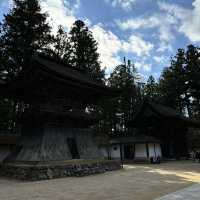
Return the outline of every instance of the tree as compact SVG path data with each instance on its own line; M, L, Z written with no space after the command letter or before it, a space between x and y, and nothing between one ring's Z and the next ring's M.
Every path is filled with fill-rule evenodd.
M49 54L53 57L57 59L61 60L67 63L70 63L71 55L71 45L69 41L67 32L65 31L63 26L60 25L58 28L58 30L56 36L53 37L53 47L48 54Z
M73 25L71 30L69 33L69 38L71 45L71 65L82 70L87 73L91 74L95 80L100 81L104 80L104 72L105 71L101 70L99 59L99 55L97 51L98 47L97 43L94 39L91 32L89 30L87 26L81 20L77 20Z
M135 106L138 102L138 91L139 91L136 85L136 80L138 79L138 75L136 69L133 64L132 65L129 59L127 63L124 59L124 64L119 65L115 68L108 81L108 84L112 87L117 88L121 91L119 96L116 98L110 101L110 103L108 107L110 112L110 116L112 116L110 125L112 126L112 132L117 133L117 132L122 133L128 133L127 123L131 118L133 114L135 107Z
M187 84L188 92L190 95L192 99L192 104L194 117L200 118L200 48L196 47L192 45L190 45L187 47L186 56L186 68Z
M186 104L189 103L188 100L187 90L186 86L185 63L185 53L184 49L178 49L176 56L175 56L171 59L171 63L170 67L164 69L161 75L159 82L159 87L162 97L162 99L163 103L175 109L179 110L180 113L184 113Z
M13 123L14 117L15 117L13 112L14 112L13 108L14 108L13 102L11 100L3 98L0 98L0 117L1 115L0 120L0 135L2 131L3 134L7 133L5 132L10 132L13 128Z
M36 52L44 52L48 46L51 39L50 31L50 27L46 21L47 14L41 13L41 10L39 4L37 0L13 0L14 5L9 14L5 15L3 22L0 26L0 74L2 79L10 80L14 77L23 69L29 65L32 57ZM0 121L2 129L11 130L13 129L14 125L16 106L17 102L11 99L0 98L0 113L1 119Z
M158 84L159 83L156 83L155 79L152 75L150 76L149 77L146 84L145 83L144 91L144 95L148 97L149 98L153 99L157 99L159 97Z
M0 60L1 72L7 74L7 78L12 78L20 71L28 65L30 61L32 56L37 52L41 52L45 51L49 44L51 40L50 31L50 27L46 21L47 14L41 12L40 6L37 0L14 0L14 5L10 12L5 17L1 26L0 39Z

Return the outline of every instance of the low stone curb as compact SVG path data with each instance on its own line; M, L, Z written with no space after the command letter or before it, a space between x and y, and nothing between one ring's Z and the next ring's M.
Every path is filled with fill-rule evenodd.
M80 177L85 176L102 173L109 171L117 170L122 168L120 162L118 161L99 161L101 162L85 163L83 164L79 163L67 164L63 164L51 165L51 162L47 165L41 165L43 164L35 165L18 165L13 163L5 164L1 164L0 167L0 175L2 176L23 180L35 181L42 180L46 180L55 178L68 177Z

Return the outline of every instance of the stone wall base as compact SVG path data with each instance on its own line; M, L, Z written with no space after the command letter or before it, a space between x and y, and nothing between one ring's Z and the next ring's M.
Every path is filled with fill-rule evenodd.
M5 163L0 165L0 175L2 176L23 180L34 181L51 179L55 178L68 177L76 176L77 177L86 176L101 173L103 173L107 171L117 170L122 168L120 161L106 160L95 161L89 160L83 160L81 161L74 161L70 163L69 161L65 162L61 162L31 163Z

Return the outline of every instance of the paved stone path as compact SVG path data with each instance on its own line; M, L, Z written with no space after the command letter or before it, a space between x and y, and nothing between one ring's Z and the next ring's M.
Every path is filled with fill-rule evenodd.
M172 193L168 195L166 195L160 198L154 199L157 200L200 200L200 184L195 184L195 185L188 187L184 189L182 189L176 192Z
M159 165L141 164L137 164L125 165L124 169L116 171L109 172L102 174L84 177L73 177L56 179L44 181L28 182L22 182L22 181L0 178L0 200L154 200L163 196L187 187L200 183L200 167L199 163L193 163L190 161L180 161L178 162L167 162ZM187 200L192 200L194 199L187 198ZM200 194L198 199L200 200ZM169 199L173 200L173 198Z

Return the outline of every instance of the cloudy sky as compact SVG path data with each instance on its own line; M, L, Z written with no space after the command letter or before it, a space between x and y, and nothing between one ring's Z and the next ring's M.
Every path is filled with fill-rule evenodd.
M152 74L157 78L158 78L163 67L168 66L171 56L173 56L178 48L184 48L189 44L200 45L200 0L41 0L41 6L43 11L49 13L49 21L53 28L51 32L56 32L57 26L61 24L68 30L76 19L84 20L87 25L88 25L99 45L100 59L102 63L102 67L107 67L107 73L111 72L115 66L123 61L123 57L125 56L133 61L139 72L145 78ZM0 20L3 20L3 14L7 12L10 6L12 5L11 0L0 0Z

